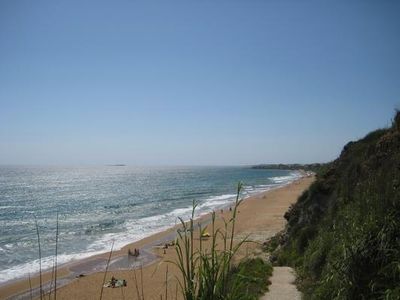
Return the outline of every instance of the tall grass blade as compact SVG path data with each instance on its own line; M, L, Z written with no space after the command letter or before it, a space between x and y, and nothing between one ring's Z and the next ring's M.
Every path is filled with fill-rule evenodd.
M139 291L138 282L136 274L136 271L133 267L134 279L136 289L137 299L139 300L141 299Z
M51 298L52 290L53 286L54 274L55 265L55 261L53 258L52 273L50 282L50 286L48 294L48 300L52 299Z
M30 272L28 275L29 280L30 294L30 299L32 300L33 299L32 290L32 286Z
M40 290L40 299L42 300L43 298L43 293L42 276L42 259L41 250L40 235L39 228L36 216L35 217L35 224L37 237L38 245L39 264L39 272Z
M57 210L56 225L56 235L55 254L55 261L54 280L54 300L58 299L57 298L57 272L58 264L57 266L58 260L57 262L58 256L58 247L59 229L59 213Z
M165 285L165 300L169 299L168 298L168 266L167 264L166 270Z
M111 258L113 252L114 240L112 243L111 249L107 262L106 268L103 279L102 285L101 287L100 300L102 299L104 287L105 282L108 269Z
M141 284L142 300L146 299L145 298L144 293L143 278L143 266L141 263L140 267L141 279Z
M240 195L242 188L242 184L238 183L237 194L232 215L229 221L224 220L224 229L216 228L216 214L214 211L211 216L211 228L212 236L208 247L203 247L203 234L207 231L199 223L199 247L195 250L194 237L194 214L196 206L194 202L191 217L187 223L180 219L183 228L178 231L178 236L175 247L177 259L174 263L179 269L182 277L177 279L185 300L199 300L228 299L227 283L230 272L233 257L244 242L246 242L247 238L234 245L235 225L238 207L241 202ZM222 238L222 251L218 245L218 237ZM229 230L230 236L228 235Z

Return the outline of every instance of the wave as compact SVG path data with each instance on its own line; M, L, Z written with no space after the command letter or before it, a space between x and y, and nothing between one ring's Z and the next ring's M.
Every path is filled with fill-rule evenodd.
M0 206L0 209L19 209L21 208L26 206L17 205L19 206L11 205L2 205L4 206Z
M36 274L40 271L39 262L39 258L30 262L25 263L14 266L5 270L0 270L0 283L4 283L11 280L18 278L28 278L29 275ZM98 251L96 252L88 252L68 254L61 254L57 256L58 265L86 258L95 255L105 252L103 251ZM48 257L44 257L41 262L42 266L42 270L50 270L53 266L54 260L54 256L50 256Z
M272 182L278 184L285 183L289 183L295 180L300 178L302 176L301 173L297 172L293 172L286 176L278 176L269 178Z
M127 244L131 243L165 230L180 223L179 217L186 222L191 217L192 211L192 206L186 206L188 207L175 208L170 212L163 214L159 214L142 218L137 220L127 221L125 225L125 231L117 233L108 233L104 235L99 239L88 247L89 250L94 252L103 250L103 252L108 251L111 246L112 241L114 241L114 249L120 249ZM236 198L236 194L222 194L224 195L211 196L199 202L195 214L195 218L199 217L215 210L225 207L234 202ZM261 184L263 185L249 186L245 186L243 196L246 198L258 193L267 191L278 186L275 184ZM293 175L276 177L275 180L280 183L288 183L298 178L299 177L297 173L293 173Z
M235 198L236 196L236 194L223 194L225 195L216 196L212 196L206 199L205 201L208 202L214 202L214 203L219 201L226 200L231 200Z

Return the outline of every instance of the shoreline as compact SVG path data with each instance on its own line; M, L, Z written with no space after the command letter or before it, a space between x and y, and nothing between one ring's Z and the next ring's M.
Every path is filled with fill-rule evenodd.
M160 211L156 209L141 213L139 218L133 218L125 214L121 218L111 210L109 216L105 216L106 222L102 217L92 226L78 226L77 223L64 220L62 224L63 230L67 232L67 241L58 252L58 266L63 267L69 264L109 252L113 241L115 241L114 249L121 249L129 244L171 228L179 222L177 217L189 218L192 199L183 194L188 201L179 203ZM28 274L34 276L39 274L39 261L36 246L30 246L30 259L25 255L23 247L17 257L22 259L14 265L8 263L13 261L15 256L7 249L19 249L14 246L12 248L6 245L5 260L4 268L0 272L0 288L5 285L28 277ZM215 191L193 190L190 195L200 195L196 200L197 206L195 219L214 210L225 208L234 202L235 195L235 184L228 189L224 188ZM303 173L299 170L289 170L283 174L273 174L267 176L277 176L254 184L244 185L242 197L247 198L268 190L277 188L299 178ZM52 249L46 244L42 246L47 252L42 257L42 272L52 271L54 254ZM55 229L55 217L51 220ZM40 224L48 222L40 220ZM53 236L45 236L45 238L53 238ZM114 220L116 225L110 225ZM116 205L116 209L119 209L120 205ZM104 208L108 208L105 202ZM13 228L9 228L11 233Z
M179 224L166 229L135 242L129 243L117 251L113 251L108 272L115 273L124 272L140 267L144 269L152 266L161 261L165 260L165 255L161 254L157 246L162 245L175 239L177 229L182 226ZM105 267L110 251L99 254L61 265L58 268L57 289L58 298L60 290L67 289L74 282L79 281L83 278L94 277L99 274L104 274ZM28 278L20 278L4 284L0 285L0 299L23 299L30 298L29 283ZM245 198L240 207L241 211L243 205L258 199L264 199L270 194L299 184L305 181L312 181L314 177L303 174L303 176L287 184L258 193ZM211 220L211 212L199 216L195 221L204 225ZM39 273L31 277L33 289L37 297L39 293L38 283L39 279ZM139 248L141 253L138 258L134 258L127 255L128 249ZM52 271L42 272L43 282L50 280ZM223 209L226 215L225 209L233 204L227 205ZM297 196L294 200L296 202Z

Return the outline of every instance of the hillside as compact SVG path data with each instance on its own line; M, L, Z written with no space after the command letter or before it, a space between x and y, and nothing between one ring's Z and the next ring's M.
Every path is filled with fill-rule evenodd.
M380 129L370 133L361 140L347 144L339 157L318 173L316 181L298 200L285 215L288 222L287 231L281 238L282 248L276 255L278 264L295 266L300 278L300 285L306 299L400 299L400 115L398 111L391 127L386 129Z
M283 170L301 170L317 172L324 168L326 164L317 163L314 163L310 164L263 164L255 165L250 168L255 169L273 169L278 170L276 169Z

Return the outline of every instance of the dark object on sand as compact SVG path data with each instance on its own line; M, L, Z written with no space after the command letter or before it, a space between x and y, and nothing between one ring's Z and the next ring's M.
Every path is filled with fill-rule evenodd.
M109 281L104 284L104 287L118 288L119 287L126 287L127 285L127 281L124 279L117 279L113 276Z
M134 252L132 252L129 248L128 251L128 255L132 256L137 257L140 255L139 249L136 249L135 247Z
M114 288L115 288L116 280L114 276L112 276L110 283L111 283L111 287Z

